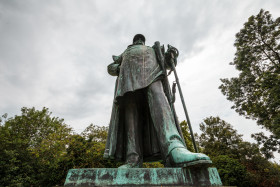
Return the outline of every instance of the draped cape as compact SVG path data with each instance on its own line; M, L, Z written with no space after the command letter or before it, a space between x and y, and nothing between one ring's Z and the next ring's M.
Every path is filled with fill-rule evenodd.
M108 73L114 76L118 76L115 85L114 98L108 134L104 155L104 157L119 160L125 160L126 152L126 132L124 122L124 112L122 104L122 100L125 99L125 94L129 92L144 91L149 85L158 80L163 80L164 76L163 72L157 60L154 48L143 45L131 45L119 56L113 56L114 62L108 66ZM161 159L160 151L156 133L152 122L148 107L147 100L146 101L146 109L143 115L146 121L143 123L142 142L143 157L144 161L155 161Z

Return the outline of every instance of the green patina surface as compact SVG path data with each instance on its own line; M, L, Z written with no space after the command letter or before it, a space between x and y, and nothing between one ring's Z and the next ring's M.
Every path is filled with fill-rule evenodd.
M77 169L70 169L66 178L65 186L127 186L131 185L148 186L169 185L180 186L184 185L193 186L221 186L222 184L218 173L216 168L200 168L195 167L191 168L131 168L127 169L107 168L99 168Z

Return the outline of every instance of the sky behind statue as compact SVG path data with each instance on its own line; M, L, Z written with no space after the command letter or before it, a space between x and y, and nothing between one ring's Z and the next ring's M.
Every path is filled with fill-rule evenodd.
M235 49L233 45L236 34L251 15L256 15L261 8L270 11L274 19L280 16L280 1L276 0L218 1L177 0L173 1L143 1L126 0L110 1L106 0L98 1L76 1L70 0L60 1L2 0L0 6L0 81L1 88L0 97L0 114L8 113L10 117L20 113L20 108L24 106L40 109L44 106L49 108L53 115L63 118L77 132L81 132L91 123L98 125L108 125L111 111L115 78L107 75L107 65L112 62L111 55L119 55L131 42L131 38L138 33L144 34L147 40L146 44L150 46L156 41L176 46L180 52L177 69L186 102L193 127L194 132L199 132L199 124L205 117L217 115L234 126L240 134L244 134L244 139L251 141L250 135L261 130L254 121L246 119L238 115L234 110L230 109L232 105L221 93L218 87L221 83L219 79L236 76L238 72L228 63L233 60ZM177 93L176 109L180 121L186 119ZM175 78L171 75L171 81ZM276 156L279 161L280 156Z

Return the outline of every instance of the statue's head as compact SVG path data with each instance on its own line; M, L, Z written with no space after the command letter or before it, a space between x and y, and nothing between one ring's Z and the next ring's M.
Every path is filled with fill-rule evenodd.
M145 42L145 39L144 35L140 34L136 34L133 39L133 44L143 44L144 46Z

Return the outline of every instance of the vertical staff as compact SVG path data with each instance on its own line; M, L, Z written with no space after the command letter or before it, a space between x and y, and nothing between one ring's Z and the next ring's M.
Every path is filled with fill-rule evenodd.
M171 109L173 113L176 126L177 129L183 141L184 145L186 145L185 142L185 140L182 131L180 127L179 121L178 121L174 105L174 98L172 99L170 87L169 83L168 78L167 72L165 66L165 59L162 53L161 47L159 41L155 42L154 48L159 62L159 64L165 76L165 79L163 81L164 86L166 90L164 91L167 92L167 98L169 102L170 106Z
M194 148L196 153L198 152L195 141L193 133L191 124L187 110L183 95L180 84L179 80L174 63L174 60L176 60L178 55L178 50L170 45L168 45L168 50L169 50L173 51L169 54L171 54L171 64L172 70L174 73L175 77L179 92L181 99L181 100L184 110L187 121L190 131L191 136L193 143ZM176 56L174 54L175 52Z

